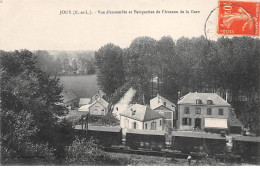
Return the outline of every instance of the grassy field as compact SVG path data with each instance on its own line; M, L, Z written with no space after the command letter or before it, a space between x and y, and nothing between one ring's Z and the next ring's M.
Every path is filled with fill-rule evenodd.
M76 96L80 98L83 97L89 98L90 97L94 95L99 89L98 85L97 84L97 76L95 75L80 75L76 76L59 76L61 84L64 85L64 91L70 91L76 94Z

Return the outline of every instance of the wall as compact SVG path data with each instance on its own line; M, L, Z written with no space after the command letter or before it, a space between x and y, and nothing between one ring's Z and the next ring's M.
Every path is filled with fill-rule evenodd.
M144 122L144 123L140 121L139 121L129 118L122 116L120 116L120 127L124 129L133 129L134 127L133 128L133 123L136 122L137 126L137 128L135 129L145 130L145 124L147 124L147 130L151 130L151 124L152 122L156 122L156 130L162 130L163 128L163 120L162 118L149 121ZM128 127L126 127L125 122L126 122L125 119L128 119L129 123ZM160 127L160 121L161 119L161 124L162 124Z
M164 126L163 128L167 127L165 126L172 127L173 127L173 119L177 117L174 117L174 112L163 106L161 106L155 109L154 110L158 112L165 117L164 119L165 123L164 121ZM171 117L170 118L165 116L164 115L165 112L169 112Z
M91 115L106 115L107 113L107 108L106 108L98 102L96 102L96 103L91 106L90 105L89 111ZM104 110L104 111L101 110L105 109Z
M207 105L199 105L201 106L196 105L192 105L188 104L190 105L178 105L178 116L179 114L178 123L178 129L183 130L192 130L195 125L195 118L201 118L201 129L204 129L204 118L224 118L228 119L229 115L230 108L229 106L225 106ZM182 118L184 118L187 117L192 118L191 125L191 126L186 125L182 125ZM201 113L200 115L196 114L195 113L195 107L200 107L201 109ZM189 107L190 111L189 111L190 113L189 114L185 114L184 111L184 107ZM207 115L207 108L212 108L212 115ZM222 115L218 115L218 111L221 107L222 108L224 114Z
M160 118L158 119L157 119L149 121L144 122L144 131L145 129L145 124L147 124L147 130L151 130L151 124L152 122L156 122L156 130L163 130L163 120L164 119ZM161 124L162 124L160 127L160 121L161 119Z
M120 116L120 127L122 128L131 129L135 128L133 127L133 123L136 122L137 126L136 130L137 129L141 129L142 131L143 127L143 122L139 121L129 118L122 116ZM128 119L129 123L128 128L125 123L125 121L126 123L125 119Z

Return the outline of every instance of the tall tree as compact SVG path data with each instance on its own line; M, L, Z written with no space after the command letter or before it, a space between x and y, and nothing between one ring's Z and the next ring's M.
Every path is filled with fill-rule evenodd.
M148 37L140 37L133 40L129 48L126 50L124 60L125 69L127 77L127 81L132 82L133 86L137 89L137 96L143 97L143 104L144 104L148 103L151 97L151 83L155 66L156 64L156 40L152 38Z
M54 148L58 145L56 141L57 137L58 120L57 116L64 115L64 108L60 106L61 98L62 86L60 86L58 79L52 78L47 74L35 67L35 58L31 52L26 50L21 51L7 52L0 52L1 68L1 118L4 123L1 123L1 138L8 136L9 140L11 136L16 136L12 133L18 130L9 122L20 119L21 123L25 123L25 120L28 120L29 125L34 132L33 140L31 137L25 138L32 142L45 144L48 143ZM8 140L5 140L2 146L10 148ZM15 148L14 146L14 151L19 151ZM13 125L17 125L14 122Z
M124 80L123 57L123 52L121 48L115 45L110 43L100 48L95 54L96 63L97 69L98 84L103 91L109 95L110 95L118 88L124 84Z

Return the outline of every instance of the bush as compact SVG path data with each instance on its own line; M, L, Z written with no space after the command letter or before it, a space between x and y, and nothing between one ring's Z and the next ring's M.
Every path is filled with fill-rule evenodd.
M38 130L34 123L32 116L32 114L27 112L23 111L17 114L11 111L6 112L2 112L1 116L5 123L5 126L1 126L8 130L1 133L1 163L6 164L10 162L16 158L27 158L31 159L38 158L49 160L53 159L53 153L54 149L49 148L48 143L40 142L37 138L36 134Z
M93 143L93 140L87 141L86 139L82 139L76 138L76 139L72 144L71 146L67 147L66 152L65 164L68 165L126 165L127 161L126 160L118 159L101 150L97 145Z

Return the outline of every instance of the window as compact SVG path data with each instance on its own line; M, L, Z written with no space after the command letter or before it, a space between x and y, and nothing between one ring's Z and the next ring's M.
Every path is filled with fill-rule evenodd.
M147 123L145 123L145 129L147 129Z
M189 107L185 107L184 110L185 114L189 114Z
M195 114L201 114L201 108L200 107L196 107L195 110Z
M191 126L191 118L183 118L182 121L182 125L186 125Z
M207 115L212 115L212 108L207 108Z
M219 115L223 115L224 113L223 114L223 109L221 109L223 108L219 109Z
M202 104L202 101L200 99L196 99L196 104Z
M133 122L133 129L136 129L137 127L137 126L136 122Z
M164 102L164 106L166 106L166 102Z
M152 122L151 125L151 130L156 130L156 122Z
M212 104L212 100L207 100L207 104L210 105Z
M162 126L162 120L160 120L160 126Z

